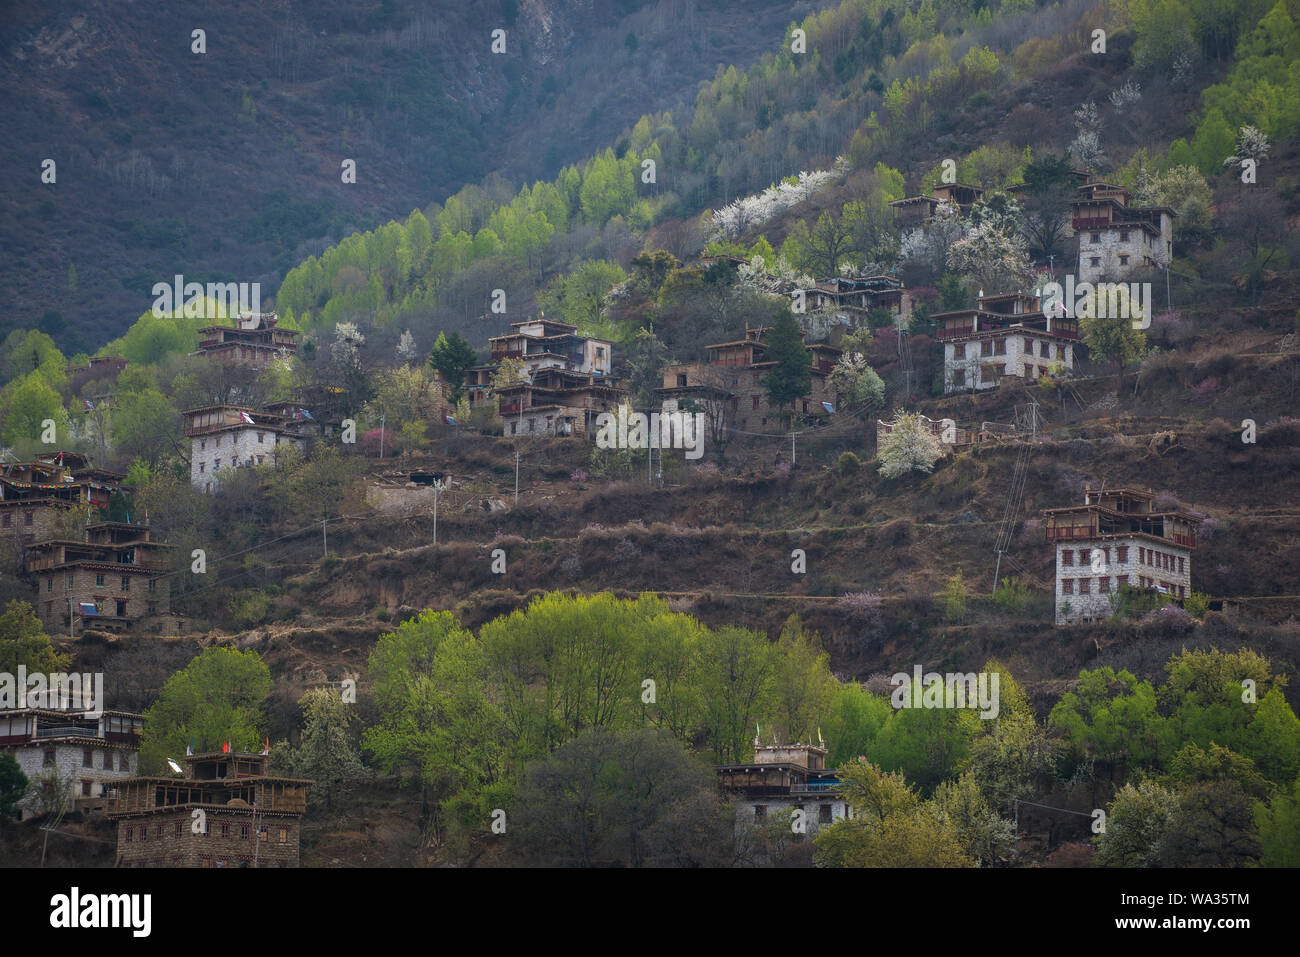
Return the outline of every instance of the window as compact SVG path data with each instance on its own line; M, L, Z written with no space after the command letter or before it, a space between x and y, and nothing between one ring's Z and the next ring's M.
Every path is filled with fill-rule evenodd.
M1062 594L1073 594L1073 579L1067 579L1062 579Z
M246 824L241 824L240 829L240 836L241 840L248 840L250 835L250 825Z
M122 576L120 584L121 591L125 592L130 590L130 578L127 576Z
M1024 337L1024 351L1026 355L1033 356L1033 340L1028 337Z
M83 767L89 768L93 768L93 749L88 748L83 750Z
M147 837L148 829L147 825L141 825L139 832L139 839L140 843L147 842Z
M113 768L113 753L110 751L104 751L102 759L102 769L111 771Z
M993 342L990 340L984 340L980 343L981 349L981 356L990 356L994 354L993 347Z
M1106 593L1110 591L1110 577L1103 577L1098 580L1099 585L1098 589L1099 593Z
M259 841L267 841L269 837L268 827L262 825L259 829L258 837Z
M1123 563L1128 561L1128 546L1117 546L1117 562Z
M1040 341L1039 346L1039 355L1042 357L1050 357L1050 343L1044 341Z
M828 804L823 804L819 806L819 823L830 823L832 820L832 805Z
M147 615L152 617L158 615L158 607L157 602L149 601L147 604Z
M764 805L754 805L754 812L755 820L762 820L766 818L767 807Z
M1119 255L1120 266L1127 266L1129 263L1129 255Z
M1093 268L1100 268L1100 257L1090 257L1090 266Z
M259 444L264 444L264 433L258 432L257 435L257 440Z
M174 836L178 838L182 837L183 830L183 826L182 822L174 822ZM174 864L177 860L179 859L174 859Z
M104 587L105 583L105 574L97 574L95 583L97 587Z
M1091 237L1090 240L1092 243L1096 243L1100 242L1100 233L1091 233Z
M1090 564L1090 559L1088 551L1085 549L1080 549L1078 552L1078 563L1081 565L1086 565Z
M125 828L125 843L133 843L133 829L132 825Z
M1120 236L1120 242L1128 242L1130 237L1128 231L1121 231ZM1122 257L1123 259L1127 259L1127 257Z
M1122 588L1128 586L1129 582L1129 574L1117 575L1117 588Z
M91 797L91 781L87 780L81 780L81 795L84 797Z
M199 464L199 470L200 474L205 473L206 465L204 462L200 461Z
M43 754L43 766L53 766L55 763L55 751L51 749L49 750L45 750Z
M1082 578L1078 580L1079 584L1079 594L1088 594L1090 590L1089 584L1090 580L1086 578Z
M288 827L280 827L278 833L278 843L283 845L288 843Z
M10 512L6 511L0 519L0 525L5 528L11 527L11 523L12 517Z
M1068 566L1073 566L1073 551L1068 549L1062 551L1062 564Z
M201 440L200 445L200 450L202 451L206 449L206 440Z
M164 826L161 822L157 826L156 833L157 837L161 840L164 835ZM162 858L158 860L158 865L161 866L162 862Z
M47 585L46 589L47 593L53 591L53 575L46 580Z
M751 395L752 403L752 410L759 410L760 395Z
M220 834L222 838L229 838L230 834L230 827L229 823L222 822L220 826Z

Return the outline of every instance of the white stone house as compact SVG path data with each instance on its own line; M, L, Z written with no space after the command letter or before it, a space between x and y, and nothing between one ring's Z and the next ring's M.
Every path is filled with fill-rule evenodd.
M1032 381L1046 374L1055 366L1072 371L1079 337L1077 321L1073 318L1044 315L1038 296L1016 293L999 296L980 297L975 308L934 314L936 337L944 347L944 393L996 388L1005 378L1017 378Z
M1077 199L1071 203L1071 226L1078 239L1078 260L1076 272L1079 282L1121 279L1136 269L1167 268L1172 259L1172 235L1174 211L1167 207L1134 207L1129 205L1131 194L1120 186L1098 182L1079 187Z
M67 808L81 810L101 808L116 784L139 773L139 736L143 720L141 714L106 710L94 717L84 712L36 708L0 710L0 752L12 754L30 784L67 787ZM20 803L23 819L34 816L46 799L33 790Z
M1104 620L1112 614L1111 596L1125 585L1161 592L1180 602L1191 592L1191 559L1200 519L1182 511L1154 511L1152 494L1128 489L1102 490L1087 489L1083 506L1044 510L1047 540L1056 546L1055 622L1065 624Z
M218 474L223 470L274 463L277 449L285 443L291 443L302 449L306 442L295 430L291 429L285 416L233 406L214 406L186 411L184 433L191 441L191 484L203 491L211 493L219 481Z
M737 832L778 822L790 831L795 840L810 839L821 827L851 815L846 800L836 791L839 781L834 771L825 768L826 748L810 744L760 745L756 739L754 761L750 763L718 767L719 785L732 801L736 810L735 823Z

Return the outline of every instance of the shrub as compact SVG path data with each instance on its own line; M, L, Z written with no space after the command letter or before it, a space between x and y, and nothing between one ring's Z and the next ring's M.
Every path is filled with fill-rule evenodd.
M846 477L857 472L861 465L861 461L858 456L849 450L841 454L837 462L836 469L837 474L842 477Z
M1003 577L1000 584L994 592L993 599L996 605L1006 611L1020 610L1031 600L1031 591L1017 576Z
M1201 619L1208 610L1209 604L1209 596L1201 592L1191 591L1184 601L1184 609L1194 618Z

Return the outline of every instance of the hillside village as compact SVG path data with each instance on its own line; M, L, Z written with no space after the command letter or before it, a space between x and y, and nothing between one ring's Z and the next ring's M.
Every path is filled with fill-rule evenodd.
M1168 119L1143 113L1132 80L1158 61L1147 24L1101 20L1123 52L1116 76L1092 77L1069 144L982 133L1001 69L1078 91L1041 51L976 47L925 74L876 81L879 111L798 175L685 212L656 193L609 198L588 185L673 156L672 122L637 124L610 153L493 205L467 187L437 210L348 238L292 268L265 309L197 282L94 354L65 358L49 334L17 329L1 345L0 672L100 674L103 692L21 701L0 687L0 754L21 772L23 788L0 792L1 864L115 867L549 866L1214 867L1300 865L1299 510L1300 301L1295 295L1300 160L1291 126L1172 136ZM805 21L842 73L886 60L861 48L892 29L893 5L850 1ZM964 147L925 153L898 140L946 89L980 117ZM1242 57L1220 64L1224 84L1280 30L1300 39L1285 2L1242 25ZM468 275L482 292L459 324L431 323L419 304L461 295ZM587 780L599 821L560 827L577 799L566 781ZM744 101L723 72L696 105ZM752 68L753 88L779 68L782 54ZM1079 30L1110 12L1080 5ZM1100 807L1112 829L1089 828Z

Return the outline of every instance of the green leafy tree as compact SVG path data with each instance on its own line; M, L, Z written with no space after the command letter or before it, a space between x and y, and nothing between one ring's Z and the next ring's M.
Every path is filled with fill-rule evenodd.
M452 391L453 401L458 401L461 395L465 377L468 370L479 363L478 354L458 332L453 331L450 337L441 331L429 355L429 364L439 373Z
M941 597L941 604L945 618L951 622L959 622L964 620L966 615L968 591L962 576L962 571L960 567L955 574L948 579Z
M425 611L379 639L369 659L369 673L379 720L364 732L362 741L378 767L386 771L412 775L420 782L425 812L437 834L450 836L455 843L463 844L470 829L482 824L496 800L505 797L505 759L511 747L503 718L484 685L485 663L483 646L447 612Z
M1147 343L1145 332L1140 328L1135 328L1134 324L1142 319L1129 313L1127 287L1121 284L1117 298L1120 302L1118 308L1114 308L1114 303L1107 303L1105 309L1092 309L1092 313L1103 312L1108 314L1080 316L1079 323L1083 339L1095 361L1114 363L1117 379L1117 395L1121 387L1124 369L1136 363L1146 353ZM1151 309L1150 303L1142 308Z
M887 773L863 759L839 767L840 791L853 811L853 817L839 820L821 828L814 839L818 865L834 867L973 867L976 862L963 851L960 833L939 808L922 802L900 774Z
M111 432L116 451L122 456L142 459L153 471L169 456L178 450L178 437L180 433L180 416L167 397L160 392L151 389L142 392L123 395L112 415Z
M0 673L16 674L19 666L25 666L29 673L62 673L69 667L69 657L56 652L30 604L25 601L11 600L0 615Z
M1107 666L1098 669L1081 671L1075 689L1063 695L1050 713L1050 724L1076 756L1092 758L1107 768L1112 774L1121 767L1132 769L1150 765L1155 761L1162 720L1157 710L1156 693L1151 684L1140 680L1126 670L1118 672Z
M235 751L260 751L263 743L263 705L271 687L270 671L259 655L253 650L240 651L227 647L209 647L166 682L154 703L145 713L141 742L141 769L143 773L159 773L165 769L167 759L182 755L192 742L195 752L219 750L227 740Z
M28 787L28 780L14 757L6 752L0 755L0 827L12 820L18 819L20 813L20 803Z
M797 400L808 395L811 389L811 354L804 345L797 322L790 312L782 312L764 337L765 359L775 363L774 368L761 379L771 404L784 409L783 413L788 423L792 415L790 409Z
M1261 848L1261 865L1267 867L1300 867L1300 777L1287 789L1278 789L1268 803L1257 802L1254 807L1255 817Z
M1179 811L1179 797L1177 792L1160 786L1152 781L1143 781L1136 785L1126 784L1116 795L1110 806L1105 831L1094 839L1097 863L1103 866L1130 867L1153 867L1159 865L1161 844L1171 824Z
M777 644L776 665L773 686L773 716L777 728L787 743L812 742L820 732L822 720L829 712L835 697L837 683L830 673L828 654L823 650L816 634L804 630L797 615L791 615L785 624Z

